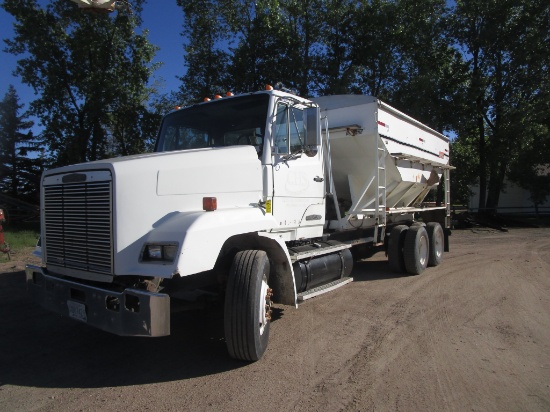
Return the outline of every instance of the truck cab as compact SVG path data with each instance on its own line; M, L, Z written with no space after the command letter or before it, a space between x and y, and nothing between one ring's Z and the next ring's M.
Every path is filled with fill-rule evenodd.
M280 233L284 240L293 240L305 237L321 236L324 223L324 200L325 196L324 173L320 135L319 108L307 100L280 91L266 91L233 97L225 97L173 112L163 120L155 151L160 152L200 149L222 150L231 146L253 146L261 165L262 191L259 204L276 219L277 226L271 229Z

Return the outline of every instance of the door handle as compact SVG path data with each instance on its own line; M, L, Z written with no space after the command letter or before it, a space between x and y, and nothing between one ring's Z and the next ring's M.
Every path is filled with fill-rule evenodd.
M324 180L324 178L317 176L313 179L315 182L323 182Z

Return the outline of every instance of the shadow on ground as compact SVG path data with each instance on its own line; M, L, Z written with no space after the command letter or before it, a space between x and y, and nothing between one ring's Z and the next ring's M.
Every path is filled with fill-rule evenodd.
M187 312L172 314L172 336L157 338L120 337L91 328L86 325L53 314L43 309L27 298L24 272L0 273L0 366L0 385L11 385L60 388L77 387L87 388L124 386L178 380L214 374L237 368L246 367L247 363L229 359L223 337L223 319L217 311ZM283 313L277 313L278 319Z
M62 317L47 311L36 304L27 296L24 271L0 274L0 372L0 385L13 385L33 387L81 388L113 387L173 381L215 374L249 365L229 358L223 336L223 319L221 311L207 310L177 313L172 314L171 336L158 338L119 337L93 328L73 320ZM390 271L386 260L356 263L352 275L355 281L368 281L397 278L401 276ZM276 306L272 317L275 322L283 316L285 309Z
M354 268L351 276L353 277L355 282L372 281L378 280L393 279L408 276L407 274L397 273L390 270L387 260L376 260L374 261L364 261L354 262Z

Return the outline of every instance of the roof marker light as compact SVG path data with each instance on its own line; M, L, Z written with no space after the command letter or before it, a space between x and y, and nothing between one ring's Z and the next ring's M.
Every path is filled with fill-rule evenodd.
M217 198L215 197L203 197L203 210L208 211L213 211L217 210Z
M220 99L223 97L221 95L217 94L213 97L216 99Z
M264 90L271 91L273 90L273 86L272 86L268 84L266 84L265 88L266 89Z
M211 100L209 97L206 97L202 100L205 102L207 102Z
M227 91L229 92L226 92L226 96L229 97L234 96L234 95L231 91Z

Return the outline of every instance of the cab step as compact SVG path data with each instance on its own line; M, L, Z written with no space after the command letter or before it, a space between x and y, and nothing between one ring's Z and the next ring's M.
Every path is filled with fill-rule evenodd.
M297 298L298 302L302 302L306 300L329 292L347 284L353 281L353 277L344 277L331 282L326 284L298 294Z

